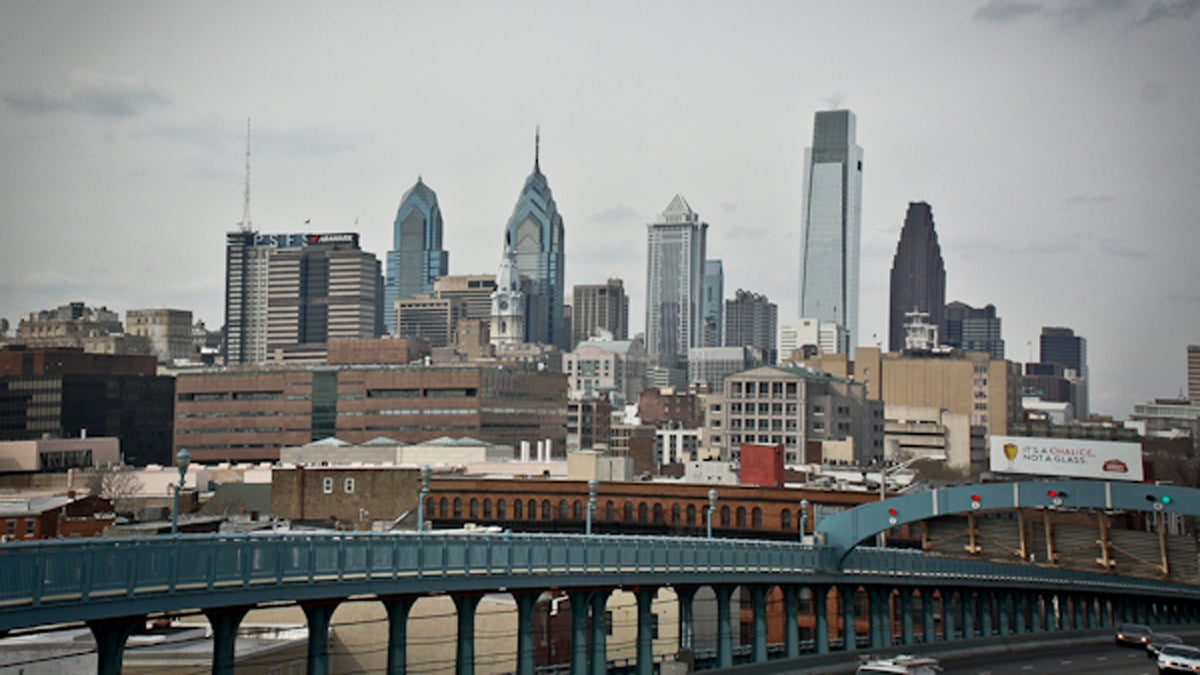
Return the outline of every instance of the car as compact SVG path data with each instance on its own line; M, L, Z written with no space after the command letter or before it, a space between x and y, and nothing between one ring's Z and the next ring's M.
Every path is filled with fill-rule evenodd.
M903 654L888 658L880 658L860 657L861 662L856 671L856 675L933 675L944 672L935 658Z
M1156 632L1152 636L1150 640L1146 645L1147 657L1152 659L1157 657L1158 653L1163 646L1170 644L1183 644L1182 638L1176 635Z
M1193 673L1200 672L1200 648L1181 644L1169 644L1162 647L1157 658L1157 668L1160 675L1168 673Z
M1152 629L1148 626L1142 624L1128 623L1118 625L1115 637L1115 642L1117 645L1130 646L1139 646L1143 647L1149 643L1150 639L1153 635Z

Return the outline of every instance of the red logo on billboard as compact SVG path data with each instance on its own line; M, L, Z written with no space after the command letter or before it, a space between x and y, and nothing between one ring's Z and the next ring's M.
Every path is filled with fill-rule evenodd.
M1113 473L1129 473L1129 468L1123 461L1115 459L1110 459L1103 464L1102 471Z

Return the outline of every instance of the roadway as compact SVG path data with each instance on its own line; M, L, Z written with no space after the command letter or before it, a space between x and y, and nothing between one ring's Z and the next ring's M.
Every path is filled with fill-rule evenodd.
M1155 661L1146 657L1145 649L1117 646L1110 643L1105 645L1077 646L1041 649L1023 653L996 654L941 660L947 673L977 675L1055 675L1059 674L1116 675L1153 675L1157 673Z

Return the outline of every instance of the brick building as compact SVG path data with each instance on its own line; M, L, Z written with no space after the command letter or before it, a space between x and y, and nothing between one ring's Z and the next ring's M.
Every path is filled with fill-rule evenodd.
M551 440L554 456L564 456L566 436L566 376L512 365L421 366L338 364L323 366L266 366L214 369L180 374L177 380L175 452L187 448L195 461L277 461L280 447L297 446L332 436L356 445L382 436L411 444L443 436L468 436L494 443L519 447L521 441Z
M369 522L375 520L394 520L416 509L422 487L418 468L384 467L313 467L299 466L288 468L277 468L272 471L271 510L274 515L294 521L357 522Z

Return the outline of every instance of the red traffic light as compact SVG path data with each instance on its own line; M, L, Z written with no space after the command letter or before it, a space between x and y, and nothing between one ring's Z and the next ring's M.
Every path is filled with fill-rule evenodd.
M896 516L898 511L894 508L889 508L888 511L888 515L891 516Z
M1057 490L1048 490L1046 495L1050 498L1056 498L1060 495L1059 494Z
M971 500L975 502L977 502L981 501L981 500L980 496L976 494L972 494L971 496Z

